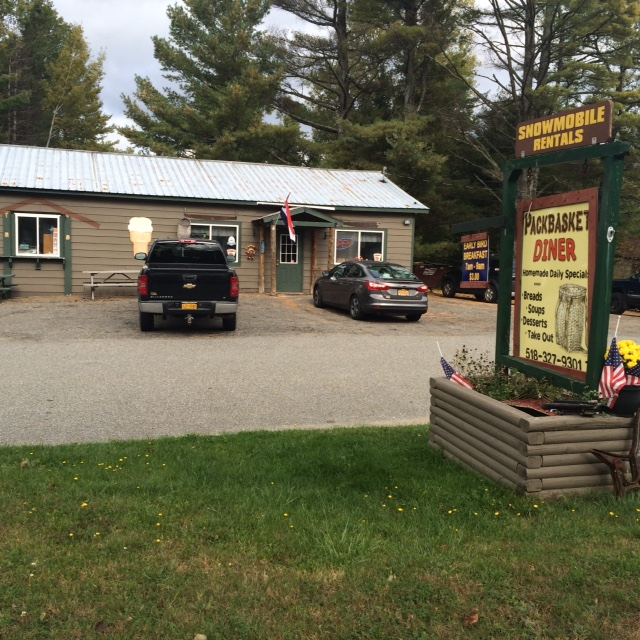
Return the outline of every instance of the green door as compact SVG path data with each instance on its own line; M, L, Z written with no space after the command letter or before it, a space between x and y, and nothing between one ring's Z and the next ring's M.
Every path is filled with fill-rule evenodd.
M278 237L277 260L276 279L277 277L277 292L302 292L303 288L303 279L302 236L299 232L296 236L296 243L291 240L288 233L280 233Z

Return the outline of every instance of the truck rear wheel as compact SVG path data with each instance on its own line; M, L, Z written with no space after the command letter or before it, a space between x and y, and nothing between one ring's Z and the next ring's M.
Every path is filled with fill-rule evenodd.
M228 331L235 331L237 322L237 314L233 314L233 315L222 318L223 330Z
M154 326L154 315L150 313L146 313L140 312L139 317L140 315L140 327L141 331L149 331L153 330Z
M493 304L497 302L498 294L497 289L491 284L487 289L485 289L483 298L485 302Z
M443 297L452 298L456 295L456 290L454 284L450 280L446 280L442 282L441 288Z
M619 315L623 314L625 310L625 306L624 299L622 294L618 292L613 292L611 298L611 307L610 309L611 313Z

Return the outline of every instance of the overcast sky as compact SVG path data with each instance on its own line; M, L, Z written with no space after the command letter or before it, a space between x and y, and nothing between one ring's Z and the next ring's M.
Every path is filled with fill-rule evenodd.
M83 27L85 37L94 58L103 50L106 55L102 96L104 112L112 116L112 124L120 126L128 122L123 113L124 106L120 94L132 95L135 90L134 76L149 77L157 89L164 86L159 64L154 57L151 37L155 35L166 37L169 31L169 22L166 8L179 0L52 0L53 4L61 17L68 23L79 24ZM128 144L124 140L119 146L125 148Z
M61 17L67 22L81 25L94 58L103 50L106 55L102 96L104 111L112 116L112 124L121 125L127 122L123 114L124 106L120 97L122 93L130 95L135 91L134 75L148 76L156 86L163 87L159 65L153 56L151 37L155 35L166 36L170 27L166 12L168 6L176 3L163 0L53 0L53 4Z

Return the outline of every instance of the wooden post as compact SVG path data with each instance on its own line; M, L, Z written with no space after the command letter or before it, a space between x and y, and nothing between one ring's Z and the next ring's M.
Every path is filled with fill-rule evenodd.
M314 228L312 236L312 254L311 258L310 279L310 285L309 292L313 294L313 289L316 277L317 267L318 245L318 229Z
M276 225L272 224L270 228L271 257L271 288L270 295L276 295L277 291L277 281L276 277L277 257L277 244Z
M333 268L334 264L333 265L335 249L336 241L336 229L332 227L329 231L330 235L329 240L329 248L327 266L329 270Z
M265 240L266 234L264 225L261 225L259 231L259 269L258 292L264 294L265 290L265 254L263 248L265 245Z

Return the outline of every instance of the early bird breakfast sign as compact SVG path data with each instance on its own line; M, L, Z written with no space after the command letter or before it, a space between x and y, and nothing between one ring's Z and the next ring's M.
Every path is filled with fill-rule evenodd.
M612 140L613 101L608 100L600 103L586 105L579 108L524 122L518 124L516 132L516 144L515 149L516 157L522 158L538 154L578 147L600 144Z
M514 355L578 380L585 380L588 358L588 342L595 273L598 189L593 188L518 203L516 259L517 271L520 275L516 289L514 335Z
M468 288L489 288L489 236L488 231L470 235L462 236L461 241L463 250L462 276L460 285L461 289Z

